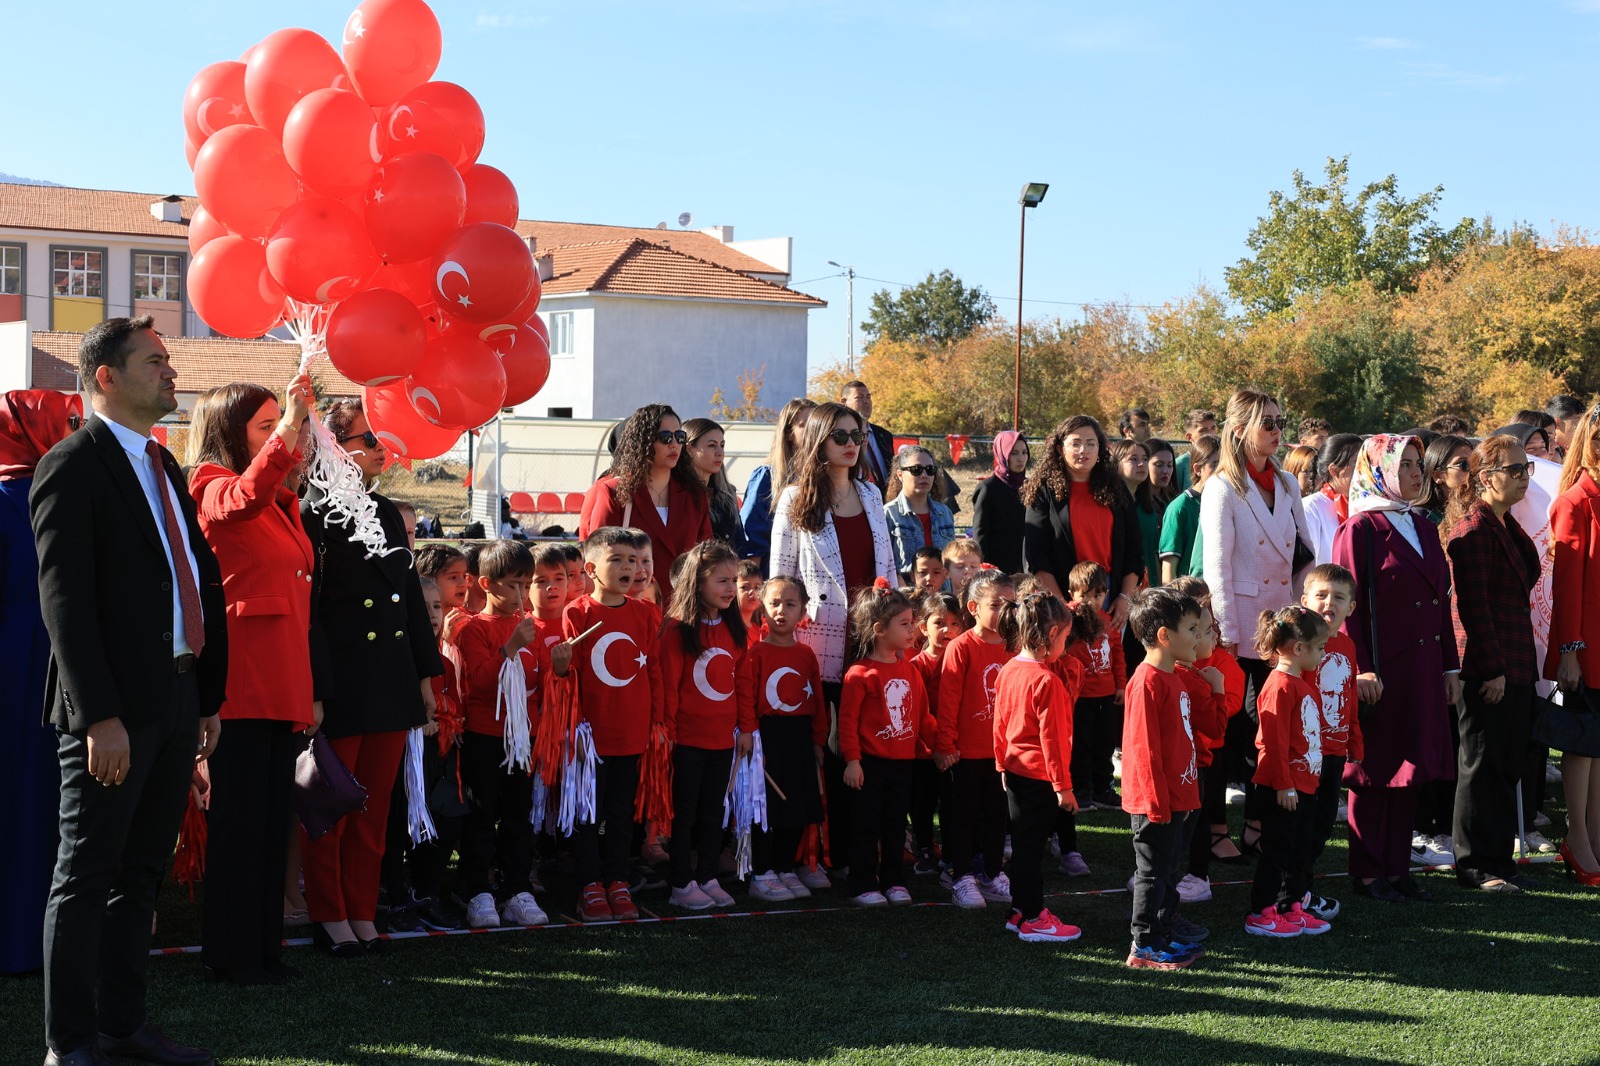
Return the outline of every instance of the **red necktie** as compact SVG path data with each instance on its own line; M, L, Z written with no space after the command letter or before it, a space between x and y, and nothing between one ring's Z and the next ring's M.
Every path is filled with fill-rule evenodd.
M177 518L172 504L168 478L164 466L161 449L154 440L146 442L146 451L154 467L160 496L167 539L177 577L185 638L191 652L197 656L201 653L205 640L205 635L202 612L195 576L191 570Z

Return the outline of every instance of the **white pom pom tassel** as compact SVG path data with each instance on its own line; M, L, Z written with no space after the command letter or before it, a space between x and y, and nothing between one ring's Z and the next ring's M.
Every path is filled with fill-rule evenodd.
M425 742L422 727L411 729L408 733L403 771L407 798L407 819L409 836L414 846L425 840L437 839L437 832L427 804L427 789L423 768L423 750Z
M733 829L735 841L736 876L744 880L752 871L751 829L758 824L765 832L768 827L766 803L766 775L760 733L754 732L752 751L746 756L735 756L730 771L730 778L724 801L724 827ZM739 737L739 731L735 730L735 747Z
M503 741L505 757L500 765L506 770L519 769L525 772L530 771L532 742L527 702L527 687L526 676L520 652L503 662L499 674L496 702L496 718L503 721Z
M575 729L569 757L562 779L560 800L557 818L557 828L564 836L570 836L576 826L596 823L596 779L597 767L601 761L595 750L591 725L582 721Z

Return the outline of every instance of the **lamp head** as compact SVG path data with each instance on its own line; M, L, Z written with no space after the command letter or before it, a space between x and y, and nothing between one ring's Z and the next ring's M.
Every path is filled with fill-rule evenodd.
M1038 206L1043 200L1049 187L1048 183L1033 182L1025 185L1022 190L1020 202L1024 207L1030 208Z

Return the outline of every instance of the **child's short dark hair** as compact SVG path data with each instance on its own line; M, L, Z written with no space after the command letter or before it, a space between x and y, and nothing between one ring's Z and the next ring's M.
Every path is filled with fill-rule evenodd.
M634 548L641 552L653 547L653 542L648 533L636 527L627 527L626 532L631 536Z
M931 545L924 545L915 551L912 558L912 570L914 571L916 563L921 560L928 559L939 563L942 569L944 565L942 550Z
M1274 659L1278 650L1286 644L1296 641L1308 642L1326 638L1329 634L1327 624L1320 614L1300 605L1288 605L1276 611L1266 610L1259 615L1253 646L1260 656L1269 662Z
M1358 588L1356 579L1350 570L1338 564L1326 563L1314 567L1304 575L1304 585L1308 585L1313 581L1320 581L1331 585L1342 584L1353 599L1358 595Z
M951 614L963 619L964 615L960 602L953 594L930 590L922 594L917 606L917 622L921 624Z
M583 550L578 542L567 541L553 545L561 550L563 559L568 563L576 563L581 564L584 560Z
M532 576L534 569L534 556L524 542L501 538L486 545L479 556L479 576L491 580Z
M1099 564L1092 561L1082 561L1073 566L1068 575L1068 589L1074 596L1079 598L1098 589L1109 592L1109 573Z
M607 526L594 529L583 543L583 557L585 561L593 559L606 549L617 546L626 546L637 550L638 544L632 530L618 526Z
M1192 409L1185 416L1183 427L1186 432L1190 432L1202 426L1208 421L1215 424L1217 420L1214 411L1203 409Z
M1036 577L1029 573L1021 572L1010 575L1018 598L1022 597L1040 589L1039 583Z
M959 594L962 604L973 602L984 592L1009 588L1014 590L1014 583L1010 575L999 569L985 567L973 575L964 585ZM969 625L972 619L968 619Z
M465 556L461 550L452 545L436 542L419 546L414 555L416 572L422 579L432 579L457 560L464 560Z
M1201 606L1193 597L1180 593L1167 585L1143 590L1135 595L1129 614L1129 623L1135 636L1145 648L1153 648L1159 645L1158 634L1161 629L1176 630L1183 618L1191 616L1199 618L1202 612Z
M476 578L480 575L479 561L484 545L480 543L469 543L462 546L461 553L467 563L469 576Z
M764 601L769 592L776 587L787 585L795 589L798 595L801 605L805 606L809 601L809 594L803 582L793 576L780 574L766 580L761 587L760 594Z
M855 650L854 659L866 658L872 651L876 638L876 629L890 621L902 612L912 610L911 600L896 589L881 584L857 591L849 612L850 630L854 638Z
M741 580L752 577L760 578L764 576L762 567L759 560L754 558L741 559L738 565L737 577Z
M541 542L532 549L534 564L536 568L551 568L564 570L568 560L565 545L553 542Z
M1170 588L1197 601L1202 608L1210 610L1211 598L1211 593L1208 585L1204 579L1195 575L1183 575L1167 583L1166 587Z

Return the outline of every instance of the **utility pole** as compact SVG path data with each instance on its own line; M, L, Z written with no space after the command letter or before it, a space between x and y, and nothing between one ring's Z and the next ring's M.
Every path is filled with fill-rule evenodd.
M853 279L855 275L854 267L841 264L828 260L828 264L842 269L847 280L847 367L850 373L854 373L853 359L854 343L853 314Z

